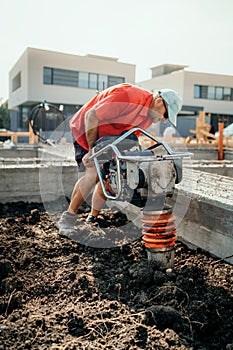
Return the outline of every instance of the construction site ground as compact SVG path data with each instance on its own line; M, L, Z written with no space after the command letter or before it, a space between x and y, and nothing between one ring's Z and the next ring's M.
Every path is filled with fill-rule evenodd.
M233 303L232 288L233 266L221 259L212 257L199 248L191 249L177 240L175 251L175 264L173 269L165 269L148 261L145 248L141 238L127 244L123 244L113 248L95 248L75 242L59 235L54 223L58 218L49 216L41 204L18 202L1 204L0 210L0 350L36 349L40 350L109 349L124 350L128 349L207 350L233 350ZM121 227L126 221L126 217L116 211L103 211L100 217L100 226L107 227L121 237ZM79 211L79 217L83 232L87 238L92 236L92 228L84 223L88 213L88 208Z

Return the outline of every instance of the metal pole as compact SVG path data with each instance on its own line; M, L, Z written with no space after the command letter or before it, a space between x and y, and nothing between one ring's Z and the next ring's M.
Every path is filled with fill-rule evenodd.
M223 133L224 123L223 121L219 121L218 124L219 137L218 148L218 160L220 160L220 161L224 159L223 141Z

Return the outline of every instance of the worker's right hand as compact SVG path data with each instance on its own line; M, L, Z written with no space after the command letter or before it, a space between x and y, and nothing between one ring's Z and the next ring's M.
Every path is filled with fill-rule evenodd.
M93 160L89 160L90 155L91 157L91 152L90 150L87 154L86 153L82 159L82 161L85 167L87 167L87 168L95 166L94 162Z

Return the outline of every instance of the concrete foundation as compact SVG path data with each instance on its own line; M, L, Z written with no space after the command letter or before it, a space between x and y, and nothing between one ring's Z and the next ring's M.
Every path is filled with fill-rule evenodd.
M192 162L192 166L193 170L199 170L203 172L207 172L209 173L216 174L229 177L233 177L233 161L227 160L222 161L200 160L193 160Z
M188 244L196 246L208 251L212 254L233 264L233 164L231 160L233 154L231 150L222 162L217 161L217 150L207 149L203 150L190 148L189 151L195 153L194 160L187 165L187 170L183 175L183 180L177 187L174 198L182 208L187 202L187 208L185 215L176 213L178 226L177 236ZM8 149L0 148L0 203L23 201L28 202L55 202L60 198L70 197L74 186L79 176L74 158L73 144L53 147L49 146L37 147L24 147Z
M227 261L233 265L233 178L229 177L220 176L216 174L210 174L200 171L194 170L185 175L189 178L184 178L183 182L176 187L179 194L180 207L185 202L190 203L185 215L180 222L177 228L177 236L188 243L207 251L211 254Z
M206 160L217 161L219 157L218 147L209 146L197 145L198 146L186 147L185 148L185 149L189 152L193 153L194 157L192 158L195 160ZM233 160L233 149L231 148L224 147L224 160ZM185 147L183 146L178 146L180 147L171 147L175 150L177 148L177 151L179 148L183 148Z
M70 197L75 183L78 177L77 171L75 166L59 163L55 164L50 164L49 166L33 165L26 165L28 164L12 167L8 166L1 170L0 203L23 201L28 202L35 202L40 203L46 199L46 201L55 201L61 196L65 196Z
M74 186L78 178L77 166L74 157L72 145L65 145L57 147L46 146L42 148L32 147L5 149L0 149L0 169L1 173L0 192L0 203L23 201L28 202L45 202L55 201L60 197L70 197Z

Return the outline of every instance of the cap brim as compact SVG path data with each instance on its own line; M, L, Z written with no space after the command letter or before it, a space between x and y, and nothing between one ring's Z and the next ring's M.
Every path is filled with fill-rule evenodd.
M177 116L169 105L168 103L168 114L170 122L176 127L177 123Z

